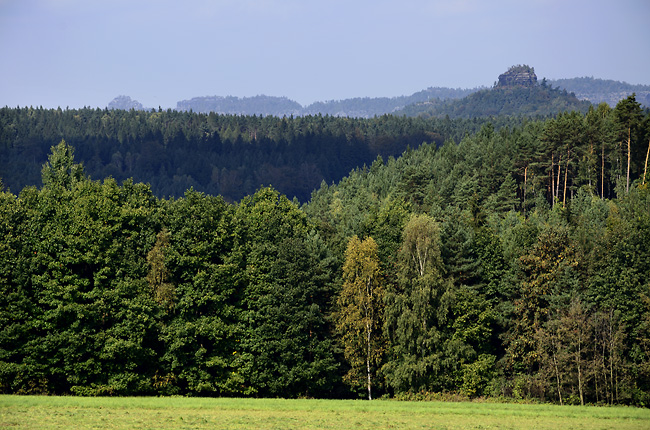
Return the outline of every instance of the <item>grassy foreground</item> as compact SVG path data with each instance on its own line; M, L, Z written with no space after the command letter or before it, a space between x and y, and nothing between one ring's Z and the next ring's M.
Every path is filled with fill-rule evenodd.
M312 429L533 429L650 429L650 410L624 407L591 407L481 403L316 400L247 399L171 398L101 398L10 396L0 396L0 429L267 429L285 429L289 428Z

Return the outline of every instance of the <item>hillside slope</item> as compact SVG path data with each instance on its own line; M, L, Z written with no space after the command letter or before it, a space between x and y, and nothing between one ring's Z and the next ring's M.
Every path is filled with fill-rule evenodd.
M612 80L606 80L589 77L549 80L549 84L566 90L575 93L576 97L582 100L587 100L594 104L598 104L604 102L613 107L621 100L634 93L636 94L636 100L643 105L650 108L650 85L634 85L623 82Z
M572 93L549 86L545 79L539 84L533 67L525 66L512 66L508 71L499 76L498 82L494 88L477 91L461 99L443 101L437 100L414 104L398 112L410 116L465 118L500 116L516 116L520 115L531 117L555 115L560 112L573 111L586 112L591 104L587 101L581 101Z

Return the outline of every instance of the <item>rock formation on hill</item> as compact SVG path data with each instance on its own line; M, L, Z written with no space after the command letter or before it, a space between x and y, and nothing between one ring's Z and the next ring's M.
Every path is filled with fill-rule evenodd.
M520 65L512 67L506 72L498 77L498 82L496 86L497 88L518 87L534 87L537 83L537 77L533 68L526 65Z
M129 96L121 95L112 100L108 105L108 109L119 109L128 110L132 109L139 110L145 110L142 104L136 100L131 99Z

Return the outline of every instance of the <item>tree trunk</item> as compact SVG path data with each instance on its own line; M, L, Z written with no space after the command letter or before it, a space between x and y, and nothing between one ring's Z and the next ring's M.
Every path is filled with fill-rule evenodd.
M604 199L604 186L605 176L604 169L605 165L604 154L604 141L601 146L601 199Z
M589 165L588 163L589 168L588 179L588 184L591 190L592 185L592 181L594 172L593 173L591 162L594 158L594 146L593 139L590 139L589 160Z
M581 405L584 406L584 397L583 388L581 358L581 340L580 335L579 333L578 344L577 356L578 378L578 388L580 397Z
M569 157L569 150L567 153L567 157L565 171L564 187L563 194L563 207L565 207L566 194L567 186L568 173Z
M614 344L613 339L612 315L613 313L611 310L608 321L609 328L608 326L609 332L609 361L610 381L612 390L611 391L610 404L614 404L614 392L617 387L615 388L614 376L613 355Z
M648 139L648 150L645 154L645 165L643 168L643 183L645 186L645 175L648 170L648 155L650 155L650 139Z
M597 405L599 400L598 379L599 375L598 374L598 364L597 355L598 341L597 336L598 335L594 334L594 350L592 366L592 370L594 377L594 387L595 393L596 403Z
M369 327L367 327L367 358L366 362L367 368L367 381L368 399L372 401L371 382L371 370L370 366L371 348L371 333L372 329Z
M554 154L552 154L551 173L551 184L550 189L551 187L552 203L552 207L554 207L555 203L555 182L554 161Z
M631 127L629 127L628 130L627 151L627 168L626 189L626 193L629 193L630 173L631 150Z
M558 166L558 171L556 188L555 195L558 199L559 201L559 190L561 174L561 156L559 157Z
M368 306L366 309L366 323L367 345L367 357L366 361L368 398L372 401L371 384L371 368L370 364L371 356L371 335L373 327L372 324L371 306L372 298L372 277L370 277L366 284L366 293L369 301Z
M557 390L559 398L560 404L563 405L563 401L561 391L561 387L559 373L558 365L555 351L554 349L553 354L553 360L555 372L557 386ZM554 344L553 347L555 349L555 346Z
M527 172L528 166L526 166L524 172L524 181L523 200L523 214L525 218L526 212L526 199L527 179ZM650 143L649 145L649 152L650 150ZM647 163L647 156L646 158L646 165Z
M602 350L603 348L602 357L602 367L603 375L605 383L605 403L609 402L611 405L613 397L612 393L613 389L613 385L612 381L609 377L606 359L607 347L607 340L603 338L603 343Z

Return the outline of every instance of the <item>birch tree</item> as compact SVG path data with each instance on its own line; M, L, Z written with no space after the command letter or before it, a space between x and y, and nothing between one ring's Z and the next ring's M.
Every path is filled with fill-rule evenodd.
M396 285L386 289L386 333L391 345L390 357L384 367L387 383L396 390L429 390L437 376L439 365L440 335L438 314L440 297L448 287L442 276L443 266L440 247L440 230L437 222L430 216L423 214L411 216L403 231L401 246L398 253L397 265L398 269Z
M343 268L343 287L338 299L339 308L337 326L344 348L344 355L350 366L350 370L345 376L345 381L354 386L366 386L368 399L372 400L373 377L380 363L383 352L383 339L381 331L381 321L383 310L383 295L384 291L377 244L371 237L361 240L355 235L349 240L345 254L345 260Z

